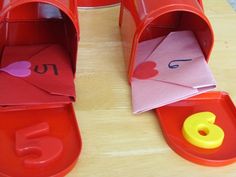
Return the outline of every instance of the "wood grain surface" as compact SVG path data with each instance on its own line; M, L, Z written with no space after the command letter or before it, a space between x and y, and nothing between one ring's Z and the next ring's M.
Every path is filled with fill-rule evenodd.
M118 25L119 7L116 7L92 10L79 10L80 17L81 38L79 47L78 62L78 68L76 80L77 101L74 105L83 141L83 149L79 160L75 167L68 175L68 177L190 177L236 177L236 163L225 167L206 167L194 164L182 158L170 149L165 141L156 117L153 111L150 111L137 116L132 114L130 88L127 81L127 73L123 56ZM209 64L217 81L217 90L226 91L230 94L232 99L236 104L236 13L228 3L227 0L204 0L205 11L213 26L215 33L215 45Z

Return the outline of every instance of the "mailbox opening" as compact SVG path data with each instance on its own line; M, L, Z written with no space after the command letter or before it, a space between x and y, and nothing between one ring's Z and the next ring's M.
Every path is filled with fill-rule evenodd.
M75 68L77 44L77 32L71 19L60 9L50 4L38 2L30 2L12 8L9 11L2 15L0 23L0 51L2 56L5 46L30 45L48 44L53 43L58 44L62 46L66 49L70 56L72 61L73 72L75 72Z
M45 3L39 2L31 2L17 1L19 2L10 4L8 8L3 8L0 18L0 52L1 56L0 63L1 69L0 73L1 83L1 97L0 106L14 106L46 104L59 104L70 103L75 100L74 76L76 69L77 48L78 38L78 25L76 16L72 14L71 9L67 9L66 6L58 4L58 2ZM19 86L17 91L13 90L17 86ZM76 9L74 13L77 13Z
M186 30L191 31L194 33L197 40L207 60L209 59L210 53L212 49L214 39L212 30L208 22L207 24L206 19L204 19L200 16L199 15L192 12L186 11L172 11L159 16L156 18L144 28L139 38L139 42L137 43L148 40L168 35L170 32L179 31L184 31Z

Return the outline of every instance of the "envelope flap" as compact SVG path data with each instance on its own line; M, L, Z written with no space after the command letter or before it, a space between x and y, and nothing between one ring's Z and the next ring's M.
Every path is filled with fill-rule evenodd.
M143 42L139 44L137 49L136 58L135 67L136 67L140 64L144 62L144 60L146 60L152 53L162 41L165 37L163 37L165 36L153 39Z
M18 60L26 60L30 62L32 71L30 76L22 78L26 81L50 93L54 94L70 96L75 96L74 85L73 80L73 74L70 63L70 58L63 48L64 47L54 44L50 45L43 45L31 47L26 46L6 47L4 53L6 57L3 60L3 62L6 61L3 65L9 64L14 62ZM26 50L30 52L22 52ZM12 51L14 52L12 57ZM28 56L25 55L28 54Z
M168 35L157 47L153 52L147 59L147 61L152 61L156 63L156 68L159 74L153 79L182 85L195 88L199 88L199 85L203 86L207 86L215 84L215 81L206 62L204 55L194 35L191 31L182 31L180 32L173 32Z
M63 48L61 46L57 45L50 45L29 59L29 60L32 64L32 65L34 72L33 71L30 77L27 77L23 79L34 85L49 92L49 93L54 94L68 96L75 97L74 81L73 76L72 68L70 62L70 58Z
M156 80L184 86L194 88L199 88L214 85L216 85L216 82L206 62L204 57L197 57L199 58L189 59L182 59L174 61L173 62L172 66L177 66L177 68L171 68L169 67L170 63L164 63L163 65L162 61L158 62L156 69L157 67L158 69L159 75L152 79ZM162 67L165 65L167 67Z
M28 103L36 102L40 102L41 99L40 94L48 95L46 100L53 103L56 101L63 100L67 102L75 99L75 92L74 81L70 57L66 51L62 46L55 44L47 44L45 45L40 45L18 46L9 46L5 47L2 58L1 66L1 70L7 67L7 72L0 72L1 77L5 77L3 82L8 83L4 87L6 88L11 87L15 87L19 84L21 88L24 84L25 89L35 90L34 94L31 90L32 95L31 100L25 101ZM25 76L20 76L19 73L23 71L24 73L28 72L29 74ZM10 79L14 82L9 83L5 81L6 79ZM19 74L17 75L11 74L11 72ZM26 103L22 99L22 104ZM17 91L20 96L21 92ZM21 64L29 64L27 65L19 65ZM34 97L33 95L37 95L39 96Z
M183 99L214 89L216 85L214 78L206 62L203 54L193 33L189 31L180 31L176 32L173 32L165 37L154 39L147 41L141 42L138 47L136 62L136 65L131 83L132 87L132 93L133 113L140 113L170 104Z

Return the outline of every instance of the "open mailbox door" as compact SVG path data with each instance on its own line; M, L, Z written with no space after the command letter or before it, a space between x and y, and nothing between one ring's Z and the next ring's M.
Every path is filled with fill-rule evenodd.
M0 113L0 146L2 157L0 160L0 176L43 176L63 176L71 170L75 164L80 153L82 143L72 103L75 101L75 93L74 78L76 70L77 47L79 39L79 31L77 9L76 0L4 0L0 2Z
M193 162L204 165L215 166L227 165L236 161L236 143L231 140L236 138L236 123L235 125L236 112L235 108L229 96L223 92L207 92L215 87L215 82L207 64L211 53L214 41L213 31L209 21L204 13L202 0L195 0L122 0L121 2L120 19L119 23L121 32L125 61L128 68L128 76L132 89L133 113L140 113L148 110L155 109L164 135L167 142L173 150L183 157ZM204 143L214 142L218 135L212 136L215 133L213 127L219 129L224 133L223 140L219 146L211 149L194 145L188 140L183 132L183 126L186 120L192 115L205 112L209 115L214 115L211 121L207 121L209 117L205 117L204 122L198 121L195 122L195 129L189 135ZM209 137L214 137L210 140L209 141Z

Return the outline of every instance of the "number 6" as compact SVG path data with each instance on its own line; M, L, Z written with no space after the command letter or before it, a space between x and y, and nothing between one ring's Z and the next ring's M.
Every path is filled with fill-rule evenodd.
M185 121L183 125L182 131L183 135L188 142L198 147L206 149L211 149L219 147L223 143L224 135L224 131L218 126L214 124L216 117L213 113L209 112L201 112L192 115L188 117Z

